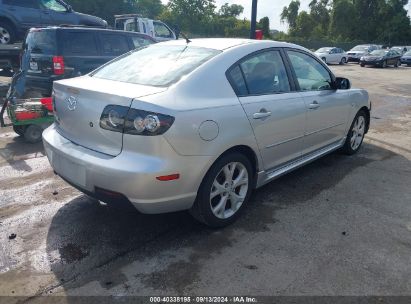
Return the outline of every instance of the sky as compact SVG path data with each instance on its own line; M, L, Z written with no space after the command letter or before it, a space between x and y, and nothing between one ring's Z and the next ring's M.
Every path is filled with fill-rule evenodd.
M270 28L285 31L287 30L287 25L280 22L280 15L284 6L288 6L291 0L258 0L258 11L257 9L258 19L263 17L268 16L270 20ZM246 17L244 18L251 19L251 0L216 0L217 9L218 8L225 3L234 4L238 4L242 5L245 9L243 14L241 18ZM300 10L308 10L308 5L311 0L300 0L301 3ZM410 16L411 12L411 3L409 3L407 8ZM165 5L169 0L162 0Z

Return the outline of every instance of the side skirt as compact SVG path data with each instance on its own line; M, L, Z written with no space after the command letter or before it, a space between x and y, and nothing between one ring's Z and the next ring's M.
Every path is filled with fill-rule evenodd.
M337 142L320 149L296 159L282 166L278 167L273 170L267 172L263 171L259 173L258 172L256 188L262 187L273 180L282 176L305 165L318 159L325 155L337 150L343 146L346 140L346 137L341 140Z

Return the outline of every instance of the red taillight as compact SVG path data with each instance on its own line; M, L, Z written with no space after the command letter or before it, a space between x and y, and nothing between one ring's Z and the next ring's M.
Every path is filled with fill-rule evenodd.
M57 75L63 75L64 73L65 68L64 61L64 57L60 56L54 56L53 58L53 62L54 74Z

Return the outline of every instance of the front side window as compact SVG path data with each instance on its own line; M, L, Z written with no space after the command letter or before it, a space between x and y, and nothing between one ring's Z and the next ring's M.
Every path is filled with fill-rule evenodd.
M244 74L248 89L250 95L267 94L282 93L291 91L288 77L279 51L266 51L247 59L240 64L242 70Z
M67 10L67 8L63 5L55 0L40 0L41 6L44 8L52 10L58 12L66 12Z
M124 82L145 85L166 87L180 80L183 76L187 75L201 65L220 53L222 51L199 47L192 47L188 45L153 45L140 49L117 59L109 64L102 67L92 74L93 77Z
M291 64L294 70L299 84L300 90L305 91L309 91L326 90L331 89L332 78L330 74L326 68L316 60L312 57L306 54L300 52L288 50L287 53L291 62Z
M155 35L156 37L167 38L172 38L173 36L170 30L163 24L158 22L154 22L154 27Z

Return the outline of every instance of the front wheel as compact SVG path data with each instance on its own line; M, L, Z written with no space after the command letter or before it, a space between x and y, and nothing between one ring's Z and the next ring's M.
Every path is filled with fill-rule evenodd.
M345 143L342 149L346 154L351 155L357 153L361 146L363 142L367 127L368 122L367 121L367 116L365 111L361 110L356 116L352 124Z
M383 61L382 66L382 68L386 68L387 66L387 61Z
M254 176L251 163L243 154L237 153L232 153L226 155L221 158L210 168L201 185L195 202L190 212L196 219L211 227L217 228L227 226L235 221L248 201L254 186Z
M394 66L394 67L399 68L397 67L401 66L401 62L402 61L398 60L397 61Z
M346 63L347 62L345 57L342 57L340 63L340 65L345 65Z
M366 65L362 63L361 62L360 66L363 67Z

